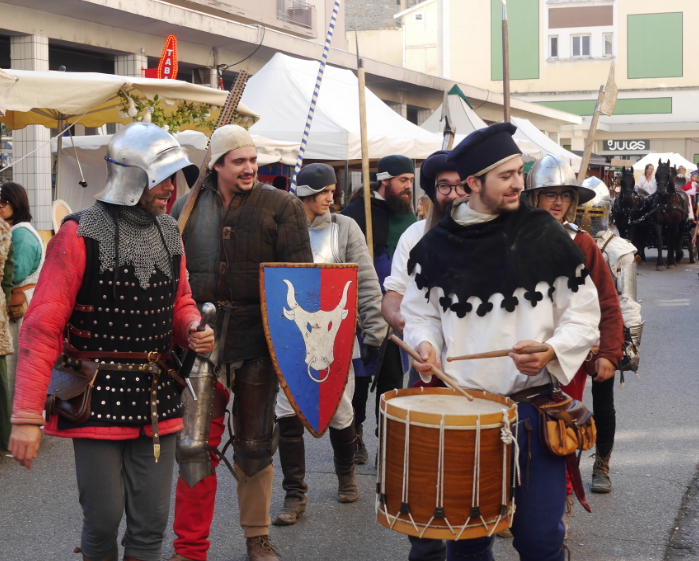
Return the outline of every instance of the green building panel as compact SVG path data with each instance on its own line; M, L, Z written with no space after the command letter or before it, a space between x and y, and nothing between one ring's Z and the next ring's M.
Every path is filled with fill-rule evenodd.
M665 114L672 114L672 97L662 98L623 99L617 100L613 115ZM564 101L546 101L537 103L551 108L582 116L590 116L594 114L596 100L568 100Z
M508 0L507 4L510 72L510 80L539 79L539 0ZM491 0L491 80L500 82L503 78L502 33L502 0Z
M654 78L683 77L683 13L662 13L660 14L628 15L628 79Z

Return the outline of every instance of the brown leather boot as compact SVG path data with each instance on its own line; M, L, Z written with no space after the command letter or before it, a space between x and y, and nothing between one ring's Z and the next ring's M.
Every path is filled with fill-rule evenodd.
M354 471L355 454L357 438L353 423L348 427L341 430L330 428L329 430L331 443L333 448L335 469L339 481L337 498L339 502L344 503L355 502L359 500L359 492Z
M593 467L591 491L595 493L610 493L612 490L612 484L609 475L609 464L611 456L611 450L605 457L600 454L599 448L596 448L596 459Z
M365 446L363 439L363 428L362 424L356 425L356 436L357 434L356 449L354 463L360 465L365 465L368 461L368 452Z
M272 544L268 535L265 535L246 539L247 553L250 561L279 561L279 550Z
M275 526L284 526L294 524L299 516L306 511L308 486L305 482L305 450L303 437L304 427L298 416L279 418L280 436L278 448L282 470L284 476L282 485L286 493L284 504L276 514L272 522Z

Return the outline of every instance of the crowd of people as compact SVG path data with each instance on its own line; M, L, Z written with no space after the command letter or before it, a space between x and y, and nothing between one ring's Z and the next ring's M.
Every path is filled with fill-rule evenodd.
M499 123L472 133L452 150L433 153L421 164L420 185L425 194L416 213L413 207L414 162L397 154L380 159L370 201L373 247L369 249L363 190L338 215L332 212L338 182L332 166L309 164L298 173L295 194L259 182L255 143L245 129L229 124L213 132L208 172L200 191L180 198L166 215L175 173L192 165L176 140L153 124L134 123L115 133L107 149L107 182L93 206L66 218L45 253L15 185L4 184L0 194L0 264L8 305L20 292L29 304L15 340L16 376L4 391L14 391L9 452L28 469L36 459L43 434L72 439L83 522L80 552L86 561L117 560L119 525L125 510L124 561L161 560L176 460L182 468L176 482L173 561L206 561L216 500L217 475L229 401L240 525L250 561L278 560L280 548L270 540L269 526L294 524L308 508L303 418L281 389L267 341L260 295L260 263L358 264L358 319L349 379L328 428L341 504L361 500L353 466L373 461L375 450L366 449L364 427L372 382L375 387L374 414L378 422L380 395L408 386L437 386L433 367L442 368L460 387L510 397L517 406L520 481L515 490L516 509L509 534L522 561L562 561L566 556L564 514L569 493L585 501L578 475L564 457L546 454L533 399L551 395L559 386L580 402L589 375L598 433L592 492L612 492L609 470L616 423L613 394L614 377L624 358L630 327L641 320L634 299L622 281L633 260L633 246L606 231L594 237L575 226L575 208L593 198L595 192L579 186L569 164L551 155L540 159L524 180L524 166L511 123ZM410 561L492 560L493 535L448 542L410 535ZM217 372L208 410L182 405L180 394L187 386L177 373L174 347L192 350ZM273 456L278 449L283 476L284 503L272 518ZM508 347L510 355L487 361L446 362L446 357L470 354ZM0 309L0 355L12 353L12 326ZM204 327L200 313L205 303L214 302L219 310L214 325ZM388 335L397 333L421 358L411 360ZM196 425L207 438L197 450L187 441Z

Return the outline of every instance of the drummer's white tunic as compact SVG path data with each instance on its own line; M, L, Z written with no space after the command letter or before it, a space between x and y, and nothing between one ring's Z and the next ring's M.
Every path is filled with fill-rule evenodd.
M451 309L444 312L438 301L444 292L439 288L432 289L429 302L425 298L426 289L417 289L414 270L400 308L405 320L405 341L415 349L423 340L431 343L441 356L443 370L458 380L463 387L482 390L502 395L508 395L526 388L550 383L550 377L546 369L535 376L527 376L518 372L513 361L508 357L492 359L447 362L445 358L509 348L519 341L530 340L551 344L556 353L556 358L547 365L548 370L564 385L571 381L599 336L600 309L596 289L589 276L575 294L567 287L568 279L563 277L556 280L553 301L547 296L549 285L543 281L536 288L546 296L534 307L524 298L525 288L514 292L520 303L512 313L500 307L504 295L496 293L490 297L494 309L481 318L474 312L481 302L477 297L469 298L473 310L460 319ZM457 223L465 226L495 218L471 210L467 204L461 204L453 216Z

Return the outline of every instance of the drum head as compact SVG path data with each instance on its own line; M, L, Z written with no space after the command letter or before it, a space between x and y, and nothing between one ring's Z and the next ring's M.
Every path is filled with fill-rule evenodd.
M418 394L398 397L394 398L390 402L392 406L405 409L417 413L426 413L452 415L480 415L501 413L505 407L501 404L497 402L477 398L472 401L468 401L461 395L429 394Z

